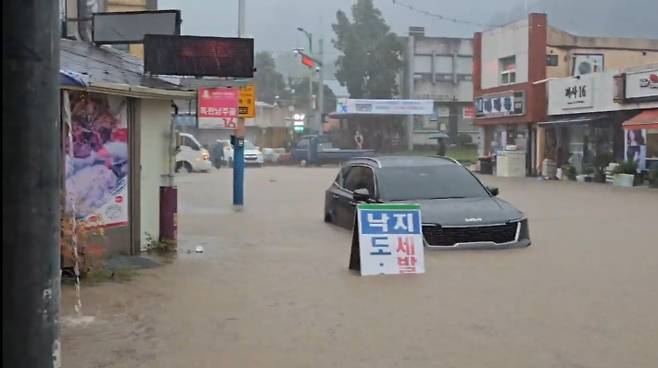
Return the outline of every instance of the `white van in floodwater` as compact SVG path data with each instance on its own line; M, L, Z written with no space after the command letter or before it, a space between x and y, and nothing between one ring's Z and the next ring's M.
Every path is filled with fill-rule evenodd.
M179 145L177 146L176 163L176 172L206 172L210 171L212 165L209 153L198 141L192 134L186 133L179 133Z

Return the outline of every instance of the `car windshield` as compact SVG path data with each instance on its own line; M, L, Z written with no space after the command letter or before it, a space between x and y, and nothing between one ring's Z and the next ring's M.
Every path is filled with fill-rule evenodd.
M469 173L462 167L455 165L446 165L444 166L390 167L380 169L378 183L382 199L389 201L401 201L427 199L438 199L484 197L490 196L481 184Z
M258 148L250 141L246 141L245 139L244 144L244 148L247 150L255 150Z

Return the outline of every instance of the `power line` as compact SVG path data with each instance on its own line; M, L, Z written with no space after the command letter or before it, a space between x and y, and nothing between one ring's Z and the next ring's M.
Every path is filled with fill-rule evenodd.
M448 22L459 24L469 25L487 28L496 27L496 25L482 23L461 19L456 18L441 14L432 12L422 9L420 9L412 5L402 1L398 0L392 0L393 4L401 7L406 8L411 11Z

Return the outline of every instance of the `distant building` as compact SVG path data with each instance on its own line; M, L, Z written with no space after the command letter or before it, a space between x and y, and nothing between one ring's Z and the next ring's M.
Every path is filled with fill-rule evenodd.
M403 97L411 99L430 99L434 101L434 114L430 116L413 116L413 126L408 126L408 133L411 132L411 141L414 146L436 144L428 138L440 131L450 134L450 143L457 143L459 133L470 134L477 137L477 131L473 125L473 82L472 75L473 53L473 40L466 38L434 37L425 35L424 27L410 27L408 36L403 38L406 44L405 64L400 83Z
M530 13L527 18L499 27L476 33L474 37L473 82L476 116L475 123L479 128L481 137L479 150L481 155L494 154L512 144L526 153L526 170L528 175L538 174L544 156L545 130L537 125L547 120L547 89L546 82L550 79L642 66L658 62L658 40L576 36L550 26L546 14Z

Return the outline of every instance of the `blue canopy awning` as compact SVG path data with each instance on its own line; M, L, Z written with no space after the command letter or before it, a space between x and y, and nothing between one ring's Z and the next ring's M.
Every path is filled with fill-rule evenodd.
M68 70L64 70L60 69L59 78L59 82L61 86L87 87L89 83L89 79L88 76Z

